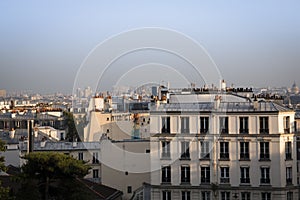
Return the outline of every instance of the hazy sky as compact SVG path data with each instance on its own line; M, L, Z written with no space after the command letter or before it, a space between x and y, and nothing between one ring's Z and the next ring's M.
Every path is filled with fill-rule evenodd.
M193 38L204 46L217 65L222 75L229 83L233 83L237 86L291 86L294 80L300 85L300 1L278 1L272 0L258 1L162 1L82 1L71 0L27 1L1 0L0 5L0 64L1 68L0 77L0 87L9 91L30 90L42 93L63 92L71 93L76 74L83 60L94 47L107 38L118 33L135 28L148 27L161 27L176 30Z

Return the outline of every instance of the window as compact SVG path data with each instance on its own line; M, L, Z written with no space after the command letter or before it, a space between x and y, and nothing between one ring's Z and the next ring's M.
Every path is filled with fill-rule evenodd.
M250 192L241 192L241 200L250 200L251 199L250 196Z
M286 181L287 185L291 185L292 183L292 167L286 167Z
M189 143L189 142L184 141L182 142L181 143L181 159L190 159Z
M284 117L284 133L290 133L290 118L291 117L288 116Z
M225 160L229 159L229 142L220 142L220 159L225 159Z
M99 178L99 170L97 169L93 169L93 178Z
M190 196L190 191L182 191L182 200L190 200L191 199Z
M221 200L230 200L230 192L221 192Z
M260 142L260 160L268 160L270 159L269 148L269 142Z
M200 117L200 133L204 133L204 134L208 133L209 127L209 117Z
M132 186L128 186L127 189L127 193L132 193Z
M210 191L203 191L202 194L202 199L200 200L211 200L210 195L211 197Z
M209 146L209 142L207 141L201 141L200 144L201 145L200 150L201 151L200 154L200 159L210 159L210 155L209 150L210 152Z
M293 192L287 192L287 198L285 199L289 200L293 200Z
M249 142L240 142L240 159L243 160L249 160L250 156L249 158Z
M203 167L205 166L201 167L201 184L210 184L210 167Z
M228 130L228 117L220 117L220 121L219 119L220 124L219 129L220 127L220 133L223 134L228 134L229 133Z
M271 200L271 193L267 192L262 192L264 193L261 193L262 200Z
M150 149L146 149L145 151L146 153L150 153Z
M161 133L170 133L170 117L162 117L162 126Z
M221 172L220 183L228 183L230 182L229 173L229 167L220 167Z
M83 160L83 152L79 152L78 155L78 160Z
M268 117L261 117L259 118L260 124L260 133L263 134L268 134L269 132L269 126Z
M190 183L190 166L181 166L181 183Z
M171 183L171 166L165 166L163 167L162 168L162 183Z
M291 160L292 158L292 143L290 142L285 142L285 150L286 160Z
M181 117L181 133L189 133L189 117Z
M93 159L92 163L94 164L98 164L99 162L98 156L98 152L93 152Z
M249 133L248 124L248 117L240 117L240 127L239 131L241 134L245 134Z
M163 141L161 142L162 146L162 156L161 154L162 158L170 158L170 142L168 141Z
M242 167L240 168L241 176L241 181L240 179L241 183L250 183L249 168L250 167Z
M162 194L162 195L163 198L161 199L166 200L171 200L171 191L163 191Z
M261 184L270 184L270 171L269 167L261 167Z

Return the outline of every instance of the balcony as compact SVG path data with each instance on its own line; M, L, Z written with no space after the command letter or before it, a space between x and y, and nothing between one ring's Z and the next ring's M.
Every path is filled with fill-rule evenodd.
M258 161L270 161L270 154L260 154L260 160Z
M170 133L170 129L168 128L162 128L161 131L161 133Z
M231 183L230 182L230 178L226 177L228 178L220 178L220 183L225 184Z
M249 133L249 129L239 129L239 133L242 134L248 134Z
M261 184L270 184L270 179L268 178L261 178L260 181Z
M190 184L190 178L183 178L182 176L181 180L181 184Z
M229 132L229 130L227 129L220 129L220 133L223 134L228 134Z
M292 178L287 178L286 181L287 186L288 185L292 185L293 183L292 182Z
M229 153L220 153L220 160L229 160Z
M290 133L290 128L285 128L284 131L284 133Z
M259 130L260 134L269 134L269 129L261 129Z
M249 153L240 153L240 160L245 161L249 161L250 160L250 156Z
M210 178L208 177L201 177L201 184L210 184Z
M171 177L163 177L162 180L162 184L170 184L171 182Z
M200 133L203 134L207 134L208 133L208 129L200 129Z
M250 178L249 177L247 178L240 178L240 182L243 184L249 184L250 182Z
M286 153L286 160L292 160L292 154L290 153Z

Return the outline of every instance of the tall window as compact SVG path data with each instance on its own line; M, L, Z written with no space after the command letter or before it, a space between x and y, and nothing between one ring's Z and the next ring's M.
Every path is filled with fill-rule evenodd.
M182 142L181 143L181 159L190 159L190 153L189 146L189 142L184 141Z
M209 117L200 117L200 133L204 133L204 134L208 133L209 127Z
M78 160L83 160L83 152L78 152Z
M285 142L285 150L286 160L291 160L292 158L292 143L290 142Z
M220 183L228 183L230 182L229 173L229 167L220 167L221 172Z
M248 124L248 117L240 117L240 132L241 134L245 134L249 133Z
M262 200L271 200L271 193L267 192L262 192L264 193L261 193Z
M219 129L220 127L220 133L223 134L227 134L229 133L228 130L229 132L228 127L228 117L221 117L219 118L220 120L219 119L220 124L218 125L220 125Z
M243 160L248 160L250 158L249 155L249 142L240 142L240 159Z
M202 196L201 200L211 200L210 196L211 198L211 194L210 191L204 191L200 194L202 194Z
M170 158L170 141L163 141L161 142L162 146L162 153L161 157L164 158Z
M92 163L94 164L98 164L99 163L98 152L93 152L93 159Z
M191 199L190 194L192 192L188 191L182 191L182 200L190 200Z
M270 184L270 169L267 167L261 167L261 184Z
M290 133L290 117L289 116L285 116L284 119L284 133Z
M263 160L268 160L270 159L269 146L269 142L260 142L260 159Z
M205 166L201 167L201 183L204 184L210 184L210 167L203 167Z
M190 166L186 165L182 165L184 166L181 166L181 183L190 183Z
M170 117L162 117L162 126L161 133L170 133Z
M241 183L250 183L249 168L250 167L242 167L240 168L241 176L241 181L240 179Z
M229 159L229 142L220 142L220 159L225 159L225 160Z
M99 170L97 169L93 169L93 178L99 178Z
M190 129L189 131L189 117L181 117L181 133L189 133Z
M260 133L263 134L268 134L269 132L269 121L268 117L261 117L259 118L260 124Z
M287 192L287 198L285 199L289 200L293 200L293 192Z
M163 191L162 194L162 195L163 198L161 199L166 200L171 200L171 191Z
M241 192L241 200L250 200L251 199L250 196L250 192Z
M201 141L200 144L201 145L200 150L201 151L200 154L200 159L210 159L210 153L209 142L207 141Z
M221 192L221 200L230 200L230 192Z
M286 167L286 183L289 185L293 184L292 183L292 167Z
M165 166L163 167L162 168L162 183L171 183L171 166Z

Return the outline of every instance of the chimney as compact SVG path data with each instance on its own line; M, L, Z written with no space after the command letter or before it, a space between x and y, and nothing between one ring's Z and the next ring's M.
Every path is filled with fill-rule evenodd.
M15 130L12 128L9 132L9 138L13 139L15 134Z
M27 121L28 125L28 146L27 151L28 153L33 152L34 138L33 133L34 135L33 130L33 120L29 120Z
M224 79L223 79L221 83L221 91L226 91L226 83Z
M259 104L257 98L257 96L254 97L253 106L254 110L258 110Z
M216 110L220 108L221 96L216 95L214 101L214 109Z

